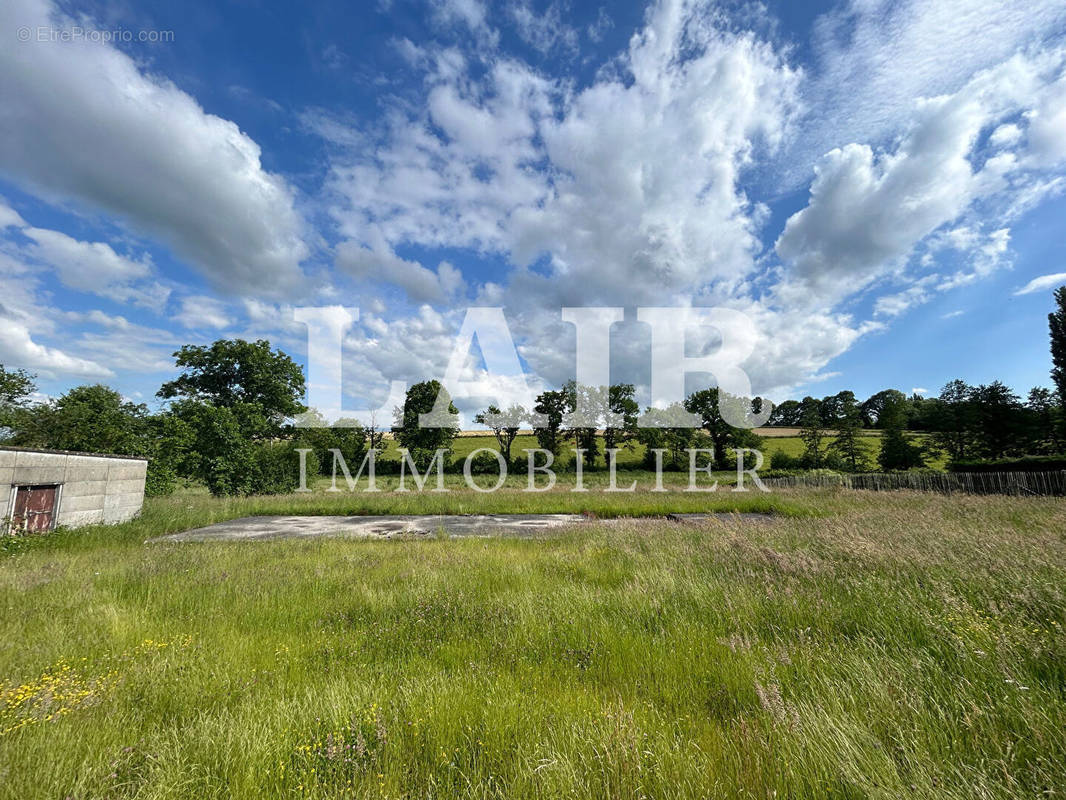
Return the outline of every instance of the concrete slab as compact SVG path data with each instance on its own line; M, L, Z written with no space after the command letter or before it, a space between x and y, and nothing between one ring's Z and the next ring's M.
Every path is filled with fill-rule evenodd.
M415 515L367 516L262 516L237 519L148 540L149 543L293 539L323 537L378 539L408 536L435 536L440 531L451 537L478 536L533 536L546 530L582 523L585 519L582 515L560 514L508 514L504 515L455 515L437 516Z

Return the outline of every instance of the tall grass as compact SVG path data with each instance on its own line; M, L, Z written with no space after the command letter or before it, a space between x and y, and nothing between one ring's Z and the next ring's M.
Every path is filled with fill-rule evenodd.
M757 524L729 517L698 525L627 519L593 522L541 539L324 540L144 546L143 539L181 526L303 503L305 511L343 502L421 503L429 497L336 498L317 495L229 502L188 495L151 502L142 519L122 526L64 533L0 560L0 796L14 798L523 797L1054 797L1066 786L1066 541L1066 507L1061 500L821 492L769 498L791 512ZM493 503L492 497L454 494L448 502ZM613 511L613 494L582 497ZM665 495L676 505L692 495Z

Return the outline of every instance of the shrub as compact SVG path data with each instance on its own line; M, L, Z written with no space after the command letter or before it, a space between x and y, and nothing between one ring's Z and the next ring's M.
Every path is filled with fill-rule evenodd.
M248 487L248 494L279 494L293 492L298 487L299 469L299 460L293 442L274 442L256 445L253 451L254 473Z
M803 468L803 463L801 458L792 456L781 450L776 450L771 454L770 461L770 467L774 470L795 470Z
M169 495L176 489L177 475L172 465L160 459L152 459L148 462L145 486L145 496L150 497Z

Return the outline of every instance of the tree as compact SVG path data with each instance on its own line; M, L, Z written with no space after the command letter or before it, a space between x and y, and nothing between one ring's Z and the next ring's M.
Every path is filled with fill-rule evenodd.
M907 417L906 398L899 392L899 397L887 397L879 410L877 420L878 426L883 430L881 449L877 459L882 471L901 471L925 466L925 454L922 448L916 444L906 432Z
M383 443L385 432L384 428L378 423L376 410L370 413L370 423L365 427L365 432L367 439L367 447L371 450L379 450L383 449Z
M305 408L300 401L305 391L305 381L302 368L281 350L272 350L269 342L265 340L250 342L240 339L229 340L221 339L208 346L186 345L173 354L177 364L184 372L176 379L163 384L158 393L163 399L186 399L210 404L216 407L257 406L268 425L276 431L284 419L302 412Z
M36 389L35 381L36 376L22 369L9 370L0 363L0 406L19 406L24 405L27 399Z
M528 412L519 405L511 405L506 412L502 412L497 406L491 404L486 411L478 413L473 420L477 423L488 426L492 431L498 443L499 451L507 463L511 463L511 447L521 427L528 420Z
M566 392L562 390L548 390L538 395L534 409L535 413L544 417L543 425L535 430L539 447L558 455L563 440L562 431L562 422L564 417L569 411L569 399Z
M862 422L857 402L853 393L849 391L838 394L839 402L835 407L836 411L832 424L837 433L836 439L829 445L829 450L838 455L847 469L853 473L867 471L870 465L869 449L861 438Z
M815 469L822 467L824 459L823 441L825 434L820 409L820 404L807 404L801 423L800 437L804 444L804 451L802 460L805 467Z
M317 459L317 473L327 475L332 474L333 456L331 450L339 450L347 463L360 463L367 448L367 432L355 419L340 419L332 426L326 424L326 420L314 408L306 412L320 424L297 429L295 448L309 448L314 452L308 455ZM314 469L316 465L308 460L308 469Z
M976 387L973 391L972 396L976 412L976 422L975 437L979 453L983 458L994 459L1003 458L1008 452L1017 451L1024 436L1023 427L1021 399L1000 381L995 381L990 384Z
M147 408L143 405L125 401L119 393L101 384L78 386L51 402L38 405L28 410L23 424L12 440L17 444L34 447L122 455L148 456L152 450Z
M412 462L420 469L427 468L432 462L438 450L445 450L444 465L449 464L452 442L459 432L458 421L458 410L451 401L450 395L438 379L416 383L407 390L403 407L395 410L394 434L400 446L410 452ZM442 398L452 421L448 426L434 428L421 426L419 419L421 414L430 414L439 394Z
M901 402L905 404L906 396L897 389L887 389L876 393L860 405L860 412L864 426L870 428L884 428L881 419L886 407ZM905 411L906 405L900 407L900 411Z
M701 419L701 426L710 438L714 449L714 459L715 469L724 470L729 468L728 448L747 447L758 447L762 440L749 429L733 427L726 422L721 413L720 404L740 401L747 402L750 408L750 401L721 392L717 386L696 392L685 399L684 408L690 413L695 414Z
M1051 372L1051 376L1061 406L1066 406L1066 286L1061 286L1053 292L1057 309L1048 315L1050 339L1050 347L1053 366Z
M687 469L689 464L688 448L706 448L710 442L703 430L676 425L687 413L681 404L676 402L665 409L649 408L645 411L643 425L638 429L637 438L645 446L644 465L646 469L655 469L657 460L654 450L658 449L668 451L664 454L663 467L669 469Z
M857 401L853 391L845 390L834 395L828 396L820 400L820 410L824 427L835 428L837 423L845 414L845 409L854 407L857 412Z
M775 427L795 427L800 424L802 415L802 407L800 402L795 400L787 400L774 407L771 412L767 425Z
M1061 286L1053 292L1057 309L1048 315L1052 363L1051 378L1054 385L1060 409L1066 409L1066 286ZM1061 413L1059 417L1059 427L1058 432L1060 440L1066 439L1066 413Z
M19 425L18 421L21 413L24 409L29 396L36 390L35 380L36 376L21 369L8 370L0 363L0 438L5 438Z
M635 387L631 384L617 384L609 386L608 394L608 403L609 411L620 418L621 425L605 425L604 430L605 449L613 449L626 444L634 439L637 433L637 419L639 412L639 406L635 399Z
M573 438L576 452L575 461L580 459L585 469L594 467L599 451L598 428L605 423L608 406L608 391L606 387L579 386L572 380L563 386L563 391L566 396L566 408L570 427L566 430L565 435Z
M947 383L941 390L931 424L935 431L932 438L937 447L945 451L953 462L964 461L974 456L974 440L976 417L973 395L973 388L961 380L955 379Z
M1035 452L1052 453L1060 452L1061 440L1059 434L1060 421L1058 416L1061 410L1056 406L1054 393L1049 389L1041 387L1033 387L1028 394L1026 405L1029 413L1028 424L1028 444Z

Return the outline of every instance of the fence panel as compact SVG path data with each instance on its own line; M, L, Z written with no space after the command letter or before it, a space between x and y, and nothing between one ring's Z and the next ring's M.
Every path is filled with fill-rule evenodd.
M1023 496L1066 496L1066 470L1039 472L925 473L876 473L825 475L799 475L765 479L764 484L769 488L842 488L875 491L911 490L950 494L954 492L972 494L1003 494Z

